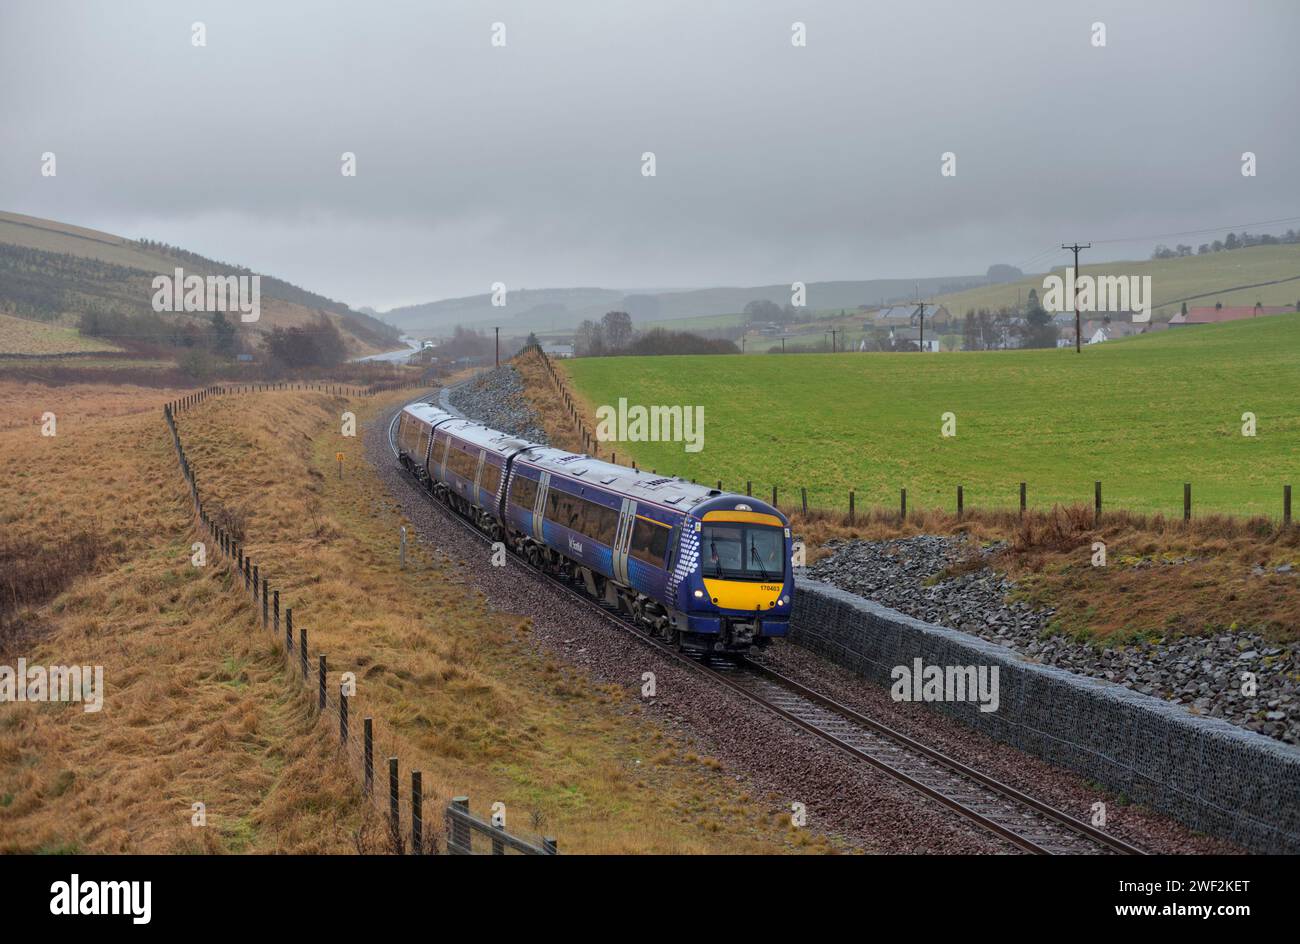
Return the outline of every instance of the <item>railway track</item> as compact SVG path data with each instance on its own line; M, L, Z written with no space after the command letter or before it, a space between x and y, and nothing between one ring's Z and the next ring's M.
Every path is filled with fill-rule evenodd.
M1034 854L1143 854L1143 850L995 779L748 658L714 656L700 657L679 651L654 638L607 603L593 599L584 592L514 554L513 560L564 593L599 612L605 619L672 660L702 674L824 742L885 773L962 816L1021 851ZM486 542L491 540L480 529L438 501L448 518ZM396 414L387 431L388 445L395 458L399 455L395 442Z

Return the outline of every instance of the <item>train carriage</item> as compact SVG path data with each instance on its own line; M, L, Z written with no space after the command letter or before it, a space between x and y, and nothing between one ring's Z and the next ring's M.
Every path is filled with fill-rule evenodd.
M592 596L618 608L683 648L736 652L786 634L793 586L790 571L791 536L786 520L776 508L755 499L631 469L527 441L421 404L405 409L396 432L400 459L440 498L535 565L580 584Z

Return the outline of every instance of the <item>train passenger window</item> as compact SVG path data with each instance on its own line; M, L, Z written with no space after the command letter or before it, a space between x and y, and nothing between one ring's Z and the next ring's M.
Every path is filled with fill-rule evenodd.
M480 487L493 495L495 495L500 483L500 469L489 462L485 462L483 469Z
M635 521L629 551L632 557L658 567L663 568L671 527L638 516Z
M585 506L583 517L585 527L584 532L603 543L612 546L616 535L619 514L616 510L594 502L584 501Z
M516 474L511 479L510 499L511 503L526 510L532 510L536 499L537 489L536 482Z

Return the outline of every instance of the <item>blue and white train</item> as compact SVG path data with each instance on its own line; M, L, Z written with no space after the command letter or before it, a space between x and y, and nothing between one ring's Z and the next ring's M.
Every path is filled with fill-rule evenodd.
M778 509L759 500L628 468L532 442L468 421L426 404L412 404L402 410L397 429L398 459L427 489L496 540L503 541L535 565L582 585L590 596L608 602L681 649L739 653L786 635L793 592L790 525Z

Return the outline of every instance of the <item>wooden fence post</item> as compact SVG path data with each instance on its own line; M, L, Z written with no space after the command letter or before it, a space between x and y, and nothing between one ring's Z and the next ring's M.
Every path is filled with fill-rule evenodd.
M400 838L399 778L398 757L389 757L389 785L390 829L395 846Z
M373 794L373 718L368 716L363 719L364 753L364 767L363 788L365 795L369 796Z
M959 520L963 517L964 509L964 489L962 485L957 485L957 516Z
M905 487L900 489L900 522L905 522L907 514L907 491Z
M1191 515L1191 506L1192 502L1191 493L1191 483L1184 483L1184 522L1190 521Z
M855 517L855 495L853 490L850 490L848 496L848 522L851 527L854 523Z
M1022 481L1019 484L1020 516L1023 517L1026 511L1026 483Z
M1284 488L1283 505L1284 503L1283 516L1283 521L1284 527L1291 525L1292 513L1292 498L1291 485L1287 484Z
M320 713L323 714L327 705L327 659L325 654L320 654L318 658L319 692L318 705Z
M1095 501L1094 524L1099 525L1102 513L1102 485L1100 481L1095 481Z
M267 628L269 621L269 609L268 590L269 578L262 577L261 597L262 605L262 615L263 629Z
M346 694L344 685L340 682L339 715L339 721L340 743L346 747L348 740L348 697Z
M752 496L752 482L747 480L746 485L746 496Z
M299 633L299 644L300 666L301 673L305 684L309 684L308 665L308 635L305 627L301 627Z
M273 593L273 632L278 635L280 628L280 592L277 588Z
M452 817L449 838L463 854L469 854L473 851L469 825L458 819ZM451 799L451 805L464 814L469 814L469 799L465 796L458 796Z
M806 487L801 487L801 499L802 513L805 518L808 514L807 492Z
M774 508L778 507L778 490L776 485L773 485L772 490L772 504Z
M286 653L291 657L293 653L293 629L292 608L286 608L285 613L285 623L286 627L285 640Z
M411 828L412 850L413 854L418 855L422 854L422 772L414 769L411 774L411 803L412 807Z

